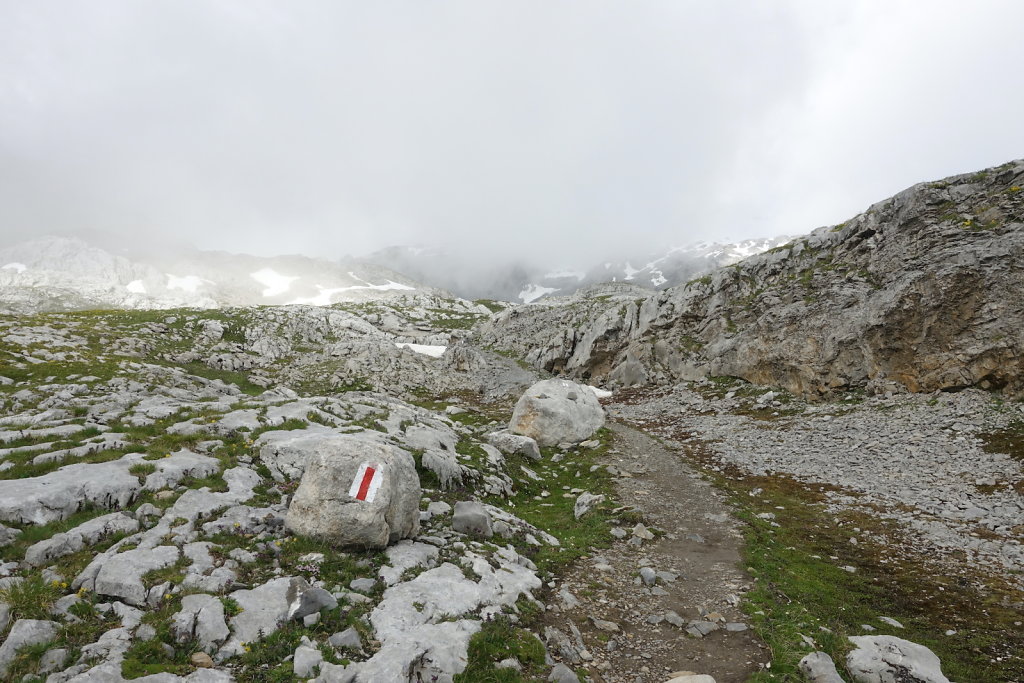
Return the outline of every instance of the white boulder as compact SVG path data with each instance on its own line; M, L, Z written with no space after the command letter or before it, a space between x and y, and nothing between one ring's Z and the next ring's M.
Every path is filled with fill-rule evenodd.
M605 419L604 409L592 391L588 387L566 380L552 379L539 382L530 387L517 402L509 427L509 432L533 438L541 446L551 446L563 443L577 443L587 439L603 426Z
M307 461L306 470L288 509L286 525L293 533L322 540L334 545L382 548L401 539L414 536L419 530L419 504L421 489L413 458L409 453L384 441L382 437L365 433L339 435L317 441Z
M948 678L942 674L940 659L927 647L893 636L855 636L848 638L857 648L848 654L846 664L849 672L857 683L950 683Z

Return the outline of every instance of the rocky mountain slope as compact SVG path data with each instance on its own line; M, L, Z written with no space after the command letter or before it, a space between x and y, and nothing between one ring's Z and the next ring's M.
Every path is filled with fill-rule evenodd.
M732 376L810 396L854 389L952 390L972 386L1018 393L1024 390L1024 297L1024 161L1015 161L992 169L913 186L840 225L821 228L801 238L679 286L646 297L633 290L593 293L547 301L506 311L481 330L480 342L526 357L531 364L553 372L625 386L713 376Z
M457 302L425 299L337 307L65 313L0 318L0 632L7 633L0 651L0 673L6 680L93 681L172 681L287 680L318 675L322 681L448 680L465 667L468 643L487 623L514 634L518 610L534 609L548 552L570 551L555 536L523 519L541 488L569 478L583 459L534 461L513 451L531 440L488 436L503 426L456 397L516 396L534 378L509 359L461 345L451 331L484 315ZM419 481L387 495L411 495L416 539L393 544L385 551L336 548L284 528L290 500L310 459L325 446L336 455L339 444L413 454ZM487 519L487 533L473 531L466 519ZM488 503L463 510L454 504L472 499ZM558 505L571 516L574 496Z
M205 308L286 304L327 305L334 302L379 299L398 294L445 294L383 268L364 264L339 264L319 259L296 256L268 258L179 248L158 253L115 253L79 239L47 237L0 249L0 310L23 313L104 308L135 309L157 309L188 306Z
M571 295L584 288L607 282L626 282L655 291L674 286L719 267L733 264L747 257L781 245L787 241L787 236L768 239L754 239L733 243L702 242L644 254L625 261L619 254L585 269L546 270L527 263L500 265L476 262L468 255L453 254L437 248L392 247L372 253L365 260L406 274L422 282L451 291L470 299L490 299L520 303L530 303L543 297Z

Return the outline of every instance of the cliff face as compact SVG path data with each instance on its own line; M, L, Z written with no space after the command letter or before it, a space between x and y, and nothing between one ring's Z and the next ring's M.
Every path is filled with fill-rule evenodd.
M485 343L526 355L530 362L552 371L619 385L658 383L725 374L811 396L852 388L878 389L894 382L912 391L950 390L970 386L1024 393L1024 160L984 171L914 186L840 225L819 229L788 244L640 301L624 295L585 296L506 312L481 331Z

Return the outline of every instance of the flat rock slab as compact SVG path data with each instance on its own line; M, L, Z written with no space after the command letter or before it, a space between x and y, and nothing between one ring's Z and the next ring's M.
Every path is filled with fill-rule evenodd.
M0 676L5 675L9 666L15 659L19 650L25 647L48 642L54 639L58 632L59 626L56 622L40 620L20 619L14 623L8 635L0 649Z
M131 466L142 463L154 465L157 469L147 477L146 489L151 490L176 485L183 477L191 475L205 476L219 471L220 465L217 459L185 451L181 451L157 461L147 461L138 453L129 454L118 460L101 463L83 463L68 465L45 475L12 480L0 480L0 521L22 523L45 524L66 518L87 504L102 508L123 508L130 504L143 488L139 478L129 472Z
M148 592L142 581L143 575L150 571L166 568L176 563L181 555L180 550L175 546L158 546L150 549L138 548L111 555L101 555L80 574L73 585L76 587L83 586L94 591L98 594L118 598L131 605L140 606L145 605ZM88 574L95 570L94 578L90 579Z
M48 565L58 558L77 552L88 545L94 544L104 537L119 533L129 534L139 530L140 525L137 520L121 512L116 512L89 520L66 532L56 534L50 538L39 542L29 547L25 554L25 563L37 567Z

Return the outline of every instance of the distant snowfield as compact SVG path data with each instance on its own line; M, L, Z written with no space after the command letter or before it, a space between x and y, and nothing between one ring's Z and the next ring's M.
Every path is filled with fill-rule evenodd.
M194 275L190 275L181 277L167 273L168 282L167 289L180 289L194 294L202 284L209 281Z
M20 274L27 270L27 266L24 264L16 262L12 262L5 265L0 269L7 270L13 270Z
M126 286L126 290L131 293L140 294L146 294L147 292L146 288L142 280L137 280L130 281Z
M262 293L263 297L273 297L284 293L290 289L291 283L295 280L299 279L299 276L288 276L280 274L270 268L266 268L250 274L252 278L265 287Z
M331 299L334 295L355 290L373 290L377 291L400 290L415 291L414 287L390 281L382 285L375 285L369 283L350 272L350 277L366 284L335 288L325 288L320 285L315 285L320 292L312 297L301 297L289 302L288 305L304 305L327 306L332 303Z
M443 345L424 345L408 343L396 343L396 346L400 348L407 348L415 352L436 358L440 358L444 353L447 347Z
M534 284L530 284L518 294L519 298L525 303L530 303L547 294L557 291L556 289L544 287Z

